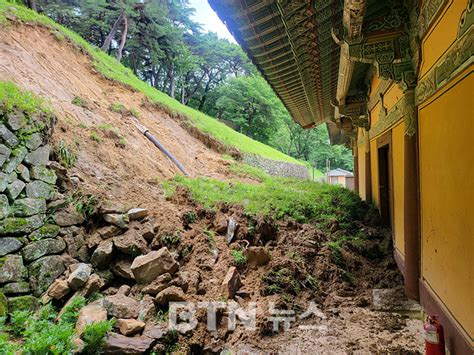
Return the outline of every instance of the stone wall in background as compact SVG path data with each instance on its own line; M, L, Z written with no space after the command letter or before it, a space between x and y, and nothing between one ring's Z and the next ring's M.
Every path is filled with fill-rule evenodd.
M267 173L272 176L289 177L297 178L302 179L308 179L310 178L307 166L288 162L278 161L270 159L265 158L257 155L246 154L243 159L246 164L259 168Z

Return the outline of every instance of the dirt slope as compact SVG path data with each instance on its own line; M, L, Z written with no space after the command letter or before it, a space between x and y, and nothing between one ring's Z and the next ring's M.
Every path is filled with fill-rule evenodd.
M127 89L104 78L94 70L88 57L64 41L58 40L49 30L38 27L15 25L2 32L0 38L0 80L12 80L21 87L47 98L58 117L58 123L52 141L63 140L71 146L77 146L78 154L77 173L84 182L83 186L86 190L100 195L106 190L110 200L123 202L132 201L134 205L150 206L150 201L161 198L161 192L157 183L162 179L169 178L179 172L172 162L139 132L127 116L109 111L110 106L121 102L127 109L136 108L140 113L139 122L149 128L153 135L168 148L185 167L191 176L208 176L224 179L228 174L225 167L227 162L180 126L179 122L146 102L144 95ZM126 139L126 146L122 149L116 144L118 139L111 134L100 130L99 125L111 125ZM87 101L89 108L83 108L70 102L77 96ZM101 141L96 143L90 137L91 131L97 131Z

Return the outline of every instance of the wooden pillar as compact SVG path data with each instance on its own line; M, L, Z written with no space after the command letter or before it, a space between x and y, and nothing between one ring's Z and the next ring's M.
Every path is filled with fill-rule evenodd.
M353 150L354 152L354 190L358 195L359 193L359 178L358 159L358 150L357 141Z
M367 130L366 132L366 141L365 162L365 169L366 167L365 176L366 200L366 202L370 203L373 202L372 199L372 184L371 167L370 146L369 132Z
M417 147L417 133L410 135L405 134L404 143L404 151L405 155L404 160L404 244L405 268L404 272L405 280L405 294L409 299L419 300L420 255L419 218L419 201L418 178Z

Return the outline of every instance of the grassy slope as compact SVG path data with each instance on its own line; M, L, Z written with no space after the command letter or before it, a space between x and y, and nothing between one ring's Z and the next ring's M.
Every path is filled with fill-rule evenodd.
M135 76L131 70L125 67L115 59L90 44L74 32L56 23L47 17L36 13L22 6L16 5L12 3L0 0L0 23L7 23L5 16L8 13L12 14L22 21L46 25L54 29L62 36L79 45L91 56L95 68L106 77L121 83L145 94L151 101L160 105L172 113L182 114L192 120L195 126L204 132L208 133L226 145L235 147L245 153L257 154L264 157L271 159L290 162L299 164L303 163L277 150L237 132L219 121L181 103L147 84Z
M194 200L209 208L215 207L221 202L232 204L239 204L243 206L246 212L252 215L262 214L271 216L278 219L288 216L300 222L326 223L331 219L337 219L342 225L351 223L356 217L361 219L367 208L356 194L344 188L338 186L296 179L272 177L258 169L244 164L233 162L230 169L238 175L258 179L261 183L244 183L240 181L223 181L202 177L193 179L177 176L173 180L162 183L168 197L173 195L177 186L184 186L188 188Z

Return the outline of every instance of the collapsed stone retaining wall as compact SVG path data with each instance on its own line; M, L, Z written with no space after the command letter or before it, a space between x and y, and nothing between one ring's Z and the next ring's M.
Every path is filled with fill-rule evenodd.
M306 166L298 164L288 162L278 161L274 160L251 154L246 154L243 159L246 164L259 168L264 171L270 175L274 176L287 177L291 177L301 179L308 179L310 178L308 170Z

